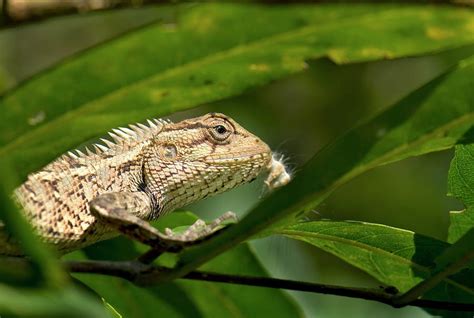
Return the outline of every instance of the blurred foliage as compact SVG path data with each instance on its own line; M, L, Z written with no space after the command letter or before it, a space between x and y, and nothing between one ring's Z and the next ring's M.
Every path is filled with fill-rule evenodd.
M70 57L6 93L0 100L3 113L0 128L0 155L14 165L3 176L13 171L20 179L72 147L90 141L113 127L211 103L199 109L199 113L207 109L224 111L292 157L297 177L289 186L266 198L235 226L212 241L178 255L178 270L189 270L208 261L203 268L219 272L266 276L268 271L262 265L274 268L329 261L329 266L306 266L299 279L320 281L324 272L341 265L334 258L293 242L287 254L277 256L273 266L257 246L257 253L246 243L230 250L228 242L242 241L253 235L282 234L318 247L357 267L381 282L405 291L429 275L436 256L451 246L443 238L447 220L448 202L442 199L446 185L447 154L406 160L410 157L453 147L473 124L474 34L474 11L464 8L424 6L376 5L291 5L213 4L158 7L135 14L162 21ZM80 274L76 276L102 298L108 310L126 316L251 316L259 312L284 317L301 315L301 307L307 316L321 315L324 309L296 293L297 304L283 291L177 280L151 288L139 288L115 278ZM456 145L456 157L450 169L450 192L467 206L467 211L453 215L448 241L452 243L472 227L470 208L470 145ZM0 65L0 89L31 75L68 55L140 24L129 22L92 41L86 34L62 48L60 41L54 58L46 60L37 53L39 62L14 75L15 55ZM121 238L103 242L66 256L70 259L131 259L145 249L142 245ZM448 278L424 297L443 300L473 301L472 272L465 271ZM296 224L295 215L321 208L323 215L335 218L365 218L356 208L370 210L372 220L414 230L418 233L382 225L360 222L314 221ZM29 316L35 311L11 311L30 298L44 305L40 289L26 293L9 307L0 307L0 313ZM260 191L256 185L249 185L234 200L239 209L247 210ZM160 220L156 227L191 224L193 215L176 213L170 219ZM345 284L372 285L377 283L355 269L345 267L350 277ZM34 242L27 228L13 225L17 217L13 212L5 217L14 221L8 227L15 236ZM370 305L371 313L423 315L422 311L398 310ZM75 18L79 27L84 16L56 19L42 26L54 31ZM204 208L207 212L233 208L227 195ZM43 247L24 247L41 267L53 262L41 258ZM84 291L68 294L69 282L60 282L67 297L75 306L81 303ZM394 195L404 201L398 215L390 215L390 199ZM15 43L13 34L22 28L0 31L0 43ZM428 220L431 211L411 213L420 207L436 208L442 221ZM447 50L442 54L392 61L366 62L432 53ZM65 299L59 299L58 310L74 310ZM465 239L460 253L451 258L462 256L473 247ZM335 317L344 310L336 300L333 305ZM93 300L90 315L101 315ZM4 183L8 189L19 183L13 179ZM412 191L397 189L416 185L420 187ZM376 168L396 161L402 162L381 168ZM111 13L101 13L96 18L106 17ZM291 278L294 272L280 272ZM32 30L42 25L28 25ZM19 44L18 50L28 56ZM0 296L8 304L8 296ZM327 142L327 146L312 157Z
M107 300L109 304L125 317L135 316L142 317L154 316L177 317L245 317L270 315L274 317L297 317L302 316L300 310L292 300L283 292L275 289L244 287L235 285L217 284L209 282L200 282L185 280L180 280L149 288L137 287L128 282L112 277L99 277L88 274L76 274L75 276L93 289ZM222 255L205 265L202 269L221 273L251 275L260 277L267 276L265 269L260 265L251 248L246 245L242 245ZM129 260L147 250L140 244L120 238L108 241L84 249L88 258L99 259L124 259L122 248L126 247ZM154 224L160 229L166 227L175 228L186 224L191 225L197 218L189 213L177 212L165 217ZM76 252L67 256L68 259L84 259L84 254Z

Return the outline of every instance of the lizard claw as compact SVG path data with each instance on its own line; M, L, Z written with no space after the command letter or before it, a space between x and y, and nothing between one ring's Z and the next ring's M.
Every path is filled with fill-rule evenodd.
M221 216L217 218L208 224L206 224L203 220L199 219L193 224L187 228L184 232L177 233L172 230L166 227L164 231L165 232L166 239L174 241L188 242L197 241L202 239L214 233L223 228L230 223L235 223L237 219L236 215L232 212L226 212Z

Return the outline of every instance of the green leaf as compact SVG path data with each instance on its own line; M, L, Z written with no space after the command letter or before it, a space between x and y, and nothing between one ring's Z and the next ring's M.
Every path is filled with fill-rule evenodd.
M433 260L450 246L449 244L432 238L413 233L413 232L382 225L359 222L316 221L296 224L274 231L279 234L306 242L333 254L366 272L388 286L394 286L402 293L406 291L431 275L432 270L435 266ZM462 273L449 277L445 277L443 281L425 295L426 298L441 300L454 299L460 302L472 302L474 298L474 283L472 279L474 271L466 270Z
M104 309L101 303L94 299L79 292L75 289L70 287L64 288L60 290L56 289L42 289L38 290L25 288L21 289L15 288L0 284L0 315L19 317L95 317L112 317Z
M474 56L463 61L452 71L435 79L411 94L393 106L352 130L316 154L297 174L291 183L267 197L237 224L212 240L194 249L182 253L178 268L170 275L181 275L210 259L214 256L240 242L258 233L265 235L271 234L270 226L283 226L294 223L296 214L312 210L341 185L372 168L409 157L452 147L474 123L474 90Z
M456 197L464 203L467 208L462 211L454 211L450 212L450 225L448 235L448 241L455 244L449 254L440 259L438 266L448 265L458 259L462 260L470 257L472 259L474 251L474 170L472 165L474 157L474 144L472 143L472 136L474 129L471 128L465 135L463 140L463 144L460 144L455 147L455 155L451 163L448 178L448 195ZM474 269L474 263L472 261L465 266L470 266Z
M55 68L23 85L0 100L3 111L3 124L0 128L0 155L10 157L21 177L45 164L66 150L104 133L110 128L153 116L160 116L238 94L248 89L305 69L307 59L328 56L340 63L391 58L419 54L474 43L473 11L448 7L408 6L341 6L337 5L317 6L261 6L246 4L202 4L183 11L176 25L157 25L124 37L88 52Z
M473 257L474 245L474 170L472 165L474 157L474 143L471 144L474 131L472 127L464 136L462 143L455 146L455 154L450 166L448 177L448 195L453 196L462 201L467 208L462 211L454 211L450 212L450 223L448 235L448 242L454 243L448 254L442 255L438 258L438 267L446 266L458 259L464 259L470 255ZM474 264L471 262L471 268Z
M474 206L462 211L450 211L450 224L448 237L448 241L452 243L456 242L458 240L474 226Z
M466 209L462 211L454 211L450 213L450 219L451 223L449 229L448 241L453 242L457 241L464 234L474 227L474 171L473 167L474 151L474 144L460 144L455 147L455 155L450 167L448 179L448 185L449 187L448 194L461 200L465 204Z

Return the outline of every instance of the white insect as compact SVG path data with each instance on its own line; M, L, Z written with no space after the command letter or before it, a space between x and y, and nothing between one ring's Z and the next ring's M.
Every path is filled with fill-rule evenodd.
M273 153L272 159L268 167L269 173L265 181L264 182L268 188L269 191L271 191L287 184L291 181L291 176L284 164L284 156Z

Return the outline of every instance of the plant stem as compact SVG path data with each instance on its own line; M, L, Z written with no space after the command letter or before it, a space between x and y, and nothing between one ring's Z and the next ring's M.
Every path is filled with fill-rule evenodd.
M199 271L193 271L180 278L185 279L233 284L291 290L341 296L380 302L397 308L405 306L413 306L425 308L440 309L458 311L474 311L474 304L426 300L422 299L415 299L408 303L401 304L396 302L397 297L387 292L373 289L347 287L297 281L264 277L257 277L237 275L232 275ZM146 265L136 261L121 262L99 261L67 261L63 263L68 271L78 273L92 273L118 277L128 280L138 285L147 285L154 284L161 281L155 277L166 274L170 269L162 267L158 267L150 265Z

